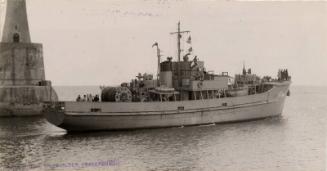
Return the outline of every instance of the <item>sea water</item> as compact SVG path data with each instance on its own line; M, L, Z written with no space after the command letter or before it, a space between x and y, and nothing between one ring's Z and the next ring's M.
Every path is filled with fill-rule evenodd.
M0 118L0 170L129 170L209 170L239 171L250 170L290 170L294 171L299 170L307 171L326 170L326 143L327 99L327 87L315 87L291 86L291 96L287 98L282 116L255 121L229 124L223 124L176 128L154 129L127 131L79 133L71 134L50 124L42 117L26 118ZM99 94L99 87L54 87L62 100L75 100L77 95L92 94Z

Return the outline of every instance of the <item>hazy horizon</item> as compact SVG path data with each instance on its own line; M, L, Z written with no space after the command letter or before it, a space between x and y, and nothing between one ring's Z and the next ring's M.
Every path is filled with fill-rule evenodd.
M191 30L194 52L205 64L207 70L214 70L217 74L227 70L232 76L242 71L243 60L253 72L261 76L268 75L275 77L279 68L288 68L293 80L293 85L308 85L327 86L327 80L325 74L327 70L327 2L249 2L209 1L158 0L154 1L146 0L121 1L93 0L27 0L27 5L32 42L41 42L44 47L44 53L46 76L55 85L61 86L80 85L115 85L124 82L128 82L140 72L156 73L156 51L151 47L154 42L158 42L164 54L163 60L168 56L175 56L176 46L175 38L168 34L176 30L177 22L181 21L182 30Z

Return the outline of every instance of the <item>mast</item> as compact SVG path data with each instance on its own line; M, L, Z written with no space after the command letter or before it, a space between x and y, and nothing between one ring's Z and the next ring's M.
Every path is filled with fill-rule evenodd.
M157 86L160 86L160 72L161 68L160 64L161 62L160 58L161 56L159 46L157 43L157 55L158 61L157 76Z
M178 22L178 30L177 34L178 32L177 37L177 41L178 55L178 64L180 62L181 50L181 45L180 40L182 36L180 32L180 22Z
M158 65L157 68L157 86L160 86L160 75L161 67L160 65L161 61L160 57L161 59L161 54L159 53L161 53L158 42L155 42L152 47L156 46L157 54L158 61L156 62L158 62L157 65Z
M178 74L178 87L180 88L182 86L181 83L182 79L181 81L181 69L180 65L181 59L180 60L181 56L181 42L182 34L184 33L188 33L191 31L181 31L180 26L180 22L178 22L178 27L177 32L170 33L173 35L173 34L177 34L177 50L178 62L177 66Z

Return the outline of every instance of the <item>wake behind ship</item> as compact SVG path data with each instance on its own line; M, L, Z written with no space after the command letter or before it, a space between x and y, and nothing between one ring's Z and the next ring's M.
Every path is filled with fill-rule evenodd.
M193 52L191 35L189 31L181 31L179 22L178 25L178 31L170 34L177 36L177 59L175 62L171 56L161 62L162 57L158 42L152 46L157 48L158 68L156 77L150 74L140 74L129 83L123 83L118 87L102 87L101 102L96 99L92 102L83 101L79 100L75 102L50 102L46 104L45 109L46 117L49 122L68 131L82 131L113 130L147 128L170 127L241 121L251 120L281 115L283 110L284 102L286 97L289 93L289 87L292 82L287 70L279 70L278 74L278 78L274 79L268 76L260 77L252 73L251 69L246 70L244 66L242 74L235 75L235 77L229 76L228 72L217 74L207 71L204 64ZM182 40L182 36L187 36L187 41L185 42L187 49L181 49Z

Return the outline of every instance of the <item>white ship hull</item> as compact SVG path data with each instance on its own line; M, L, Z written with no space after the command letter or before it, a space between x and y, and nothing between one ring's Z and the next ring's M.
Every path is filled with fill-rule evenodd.
M55 109L48 107L46 113L46 117L49 122L68 131L85 131L108 130L134 129L145 128L174 127L181 126L198 125L214 123L234 122L259 119L269 117L278 116L282 114L285 99L289 90L290 82L286 81L285 82L271 83L275 86L270 90L264 93L238 97L186 101L166 102L109 103L73 102L61 102L60 110Z

